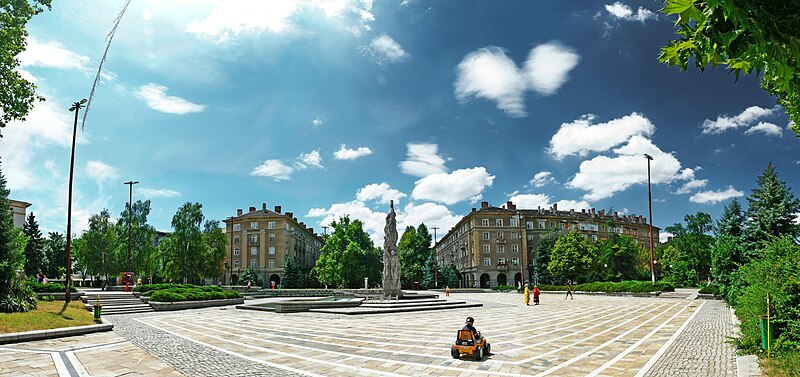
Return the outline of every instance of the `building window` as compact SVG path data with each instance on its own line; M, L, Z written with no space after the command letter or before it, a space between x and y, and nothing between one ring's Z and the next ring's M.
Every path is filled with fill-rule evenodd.
M553 229L556 227L556 226L554 222L550 222L550 228Z
M273 246L269 247L269 254L270 254L274 255L275 253L275 247L271 247Z
M530 221L527 221L526 224L526 229L534 229L534 222Z
M485 227L488 227L489 225L489 220L487 219L482 219L481 221L481 225Z
M496 226L498 227L502 227L503 225L503 220L501 219L495 219Z
M276 238L275 234L269 234L269 242L275 242Z
M267 265L271 268L274 268L275 266L275 259L269 259L269 264Z
M519 259L517 258L513 258L511 259L512 265L518 266L516 265L519 265Z
M505 251L504 246L506 245L498 245L498 253L504 253Z
M233 255L240 255L240 249L238 248L234 248L233 253Z
M516 240L520 239L518 237L518 233L516 231L512 231L514 232L511 232L511 238L512 240Z
M517 227L518 219L516 218L511 218L510 221L510 226L513 227Z
M255 259L251 259L250 262L250 267L257 267L258 265L258 261Z
M251 243L256 244L258 243L258 235L251 235Z
M240 224L234 224L233 227L233 231L238 231L242 228L240 228Z
M238 267L236 268L240 267L240 261L238 260L234 260L234 267Z
M499 239L503 239L504 237L504 233L502 232L497 232L497 238Z
M505 265L506 263L506 259L504 258L498 258L498 265Z
M257 255L257 251L258 251L257 247L251 247L250 250L251 255Z
M490 245L483 245L483 252L486 253L490 253L491 249L490 251Z
M258 229L258 222L250 222L250 229Z
M512 251L512 253L518 253L519 251L519 245L515 244L513 244L511 245Z
M533 235L529 235L531 234L527 235L527 240L529 241L533 241Z
M598 239L597 235L592 235L591 237L593 242L596 242Z
M546 227L546 221L544 220L540 220L538 221L539 225L539 229L545 229Z
M268 222L268 229L276 229L276 223L275 221L272 221Z
M484 266L491 266L492 264L491 262L491 258L484 258Z
M234 242L235 244L239 244L240 242L240 238L239 236L235 236L234 238Z
M489 232L483 232L483 240L488 240L490 239L490 235Z

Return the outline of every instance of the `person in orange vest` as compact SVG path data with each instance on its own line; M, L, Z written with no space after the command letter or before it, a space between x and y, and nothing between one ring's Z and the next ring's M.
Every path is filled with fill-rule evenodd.
M449 287L449 286L450 285L446 286L445 291L446 297L450 297L450 293L451 291Z
M534 285L533 294L534 301L534 305L539 305L540 303L540 290L538 287L538 285Z

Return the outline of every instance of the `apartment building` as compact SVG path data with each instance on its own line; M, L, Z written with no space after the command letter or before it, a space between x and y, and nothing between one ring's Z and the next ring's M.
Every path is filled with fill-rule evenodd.
M10 199L9 198L10 206L9 211L12 212L13 218L13 222L15 227L22 228L26 219L27 214L26 209L31 206L31 203Z
M473 208L471 212L460 220L435 246L437 262L438 266L456 265L461 274L461 287L480 287L487 288L499 285L515 285L521 281L531 281L532 263L529 259L540 237L555 229L565 233L576 230L594 242L604 240L613 234L631 236L642 248L649 249L650 241L649 225L645 217L634 215L621 215L616 212L607 213L603 210L597 211L593 209L560 211L555 204L550 208L518 209L511 201L500 207L490 206L488 202L482 202L480 209ZM659 228L653 227L653 240L657 245Z
M225 232L228 238L227 262L232 267L225 274L226 283L237 284L240 275L250 266L262 277L266 288L273 283L277 286L281 284L285 263L292 257L300 268L309 268L314 266L324 242L322 238L314 233L314 228L309 228L302 222L298 222L291 212L282 213L282 206L275 206L271 211L267 208L264 202L259 210L251 206L245 214L242 209L237 209L236 216L225 219Z

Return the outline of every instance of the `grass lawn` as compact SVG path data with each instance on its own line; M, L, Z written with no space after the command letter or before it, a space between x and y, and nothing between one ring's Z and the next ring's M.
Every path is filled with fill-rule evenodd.
M23 313L0 313L0 333L9 333L77 326L94 324L92 313L86 310L82 301L72 301L67 309L63 314L59 314L62 308L64 303L60 301L38 301L37 305L37 309Z
M760 362L764 376L773 377L791 377L800 376L800 351L796 351L794 352L787 352L779 354L777 357L773 357L768 360L766 358L762 358Z

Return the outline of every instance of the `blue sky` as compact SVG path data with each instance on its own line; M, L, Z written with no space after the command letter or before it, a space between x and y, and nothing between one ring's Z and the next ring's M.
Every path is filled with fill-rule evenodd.
M673 21L659 13L660 1L591 2L515 1L305 1L287 2L133 1L118 28L83 132L79 132L75 166L74 230L86 230L89 216L107 207L117 217L128 199L127 180L138 180L133 197L152 200L151 225L169 232L171 217L183 202L200 202L207 218L222 220L242 208L280 205L317 231L342 214L363 220L376 241L380 240L389 199L398 201L398 224L439 226L439 238L462 216L485 200L497 206L510 200L527 209L559 203L559 208L597 208L647 216L646 161L641 154L651 153L655 226L663 227L682 220L685 213L708 212L716 219L731 197L745 199L768 162L773 162L790 187L798 188L798 139L787 129L788 117L752 76L736 80L724 69L682 72L657 62L658 49L674 36ZM28 50L19 57L23 74L35 81L47 101L38 103L27 121L6 126L0 147L5 175L14 199L29 201L44 231L64 231L72 115L67 110L72 102L87 97L109 32L123 1L55 1L52 10L35 17L29 24Z

